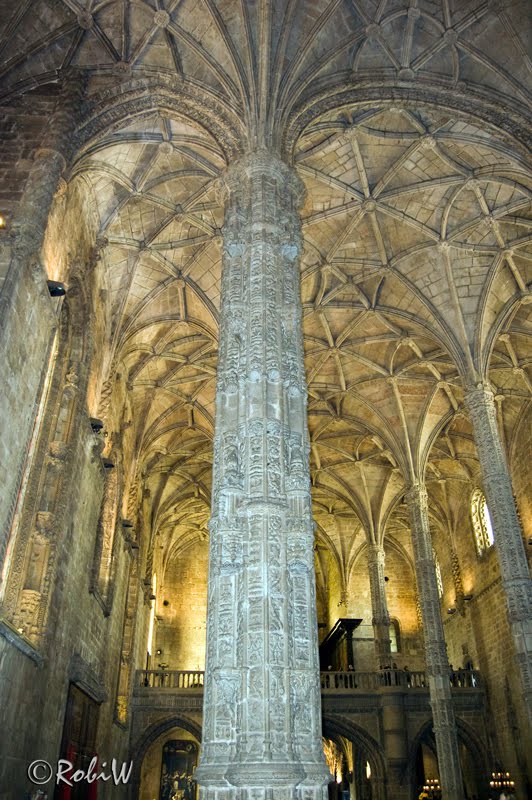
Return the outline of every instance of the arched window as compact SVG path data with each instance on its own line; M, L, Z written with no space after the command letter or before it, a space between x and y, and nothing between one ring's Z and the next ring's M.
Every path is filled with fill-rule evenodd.
M438 591L438 595L440 599L443 597L443 583L442 578L441 567L435 552L433 548L433 555L435 570Z
M471 500L471 511L473 528L476 546L478 554L481 555L494 545L494 535L490 516L485 496L480 489L476 489L473 493Z
M401 647L400 638L400 629L398 620L391 618L389 627L390 649L390 653L396 653L400 652Z

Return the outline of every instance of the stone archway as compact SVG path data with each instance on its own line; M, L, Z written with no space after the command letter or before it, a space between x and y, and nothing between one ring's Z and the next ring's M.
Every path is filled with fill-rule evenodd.
M140 795L142 766L146 755L150 747L165 735L176 728L188 733L195 739L198 744L201 743L202 733L201 728L196 721L190 719L184 716L173 715L158 721L150 726L141 734L136 743L131 749L131 754L133 762L133 769L131 781L129 785L129 796L130 800L138 800Z
M350 741L355 749L359 751L370 766L371 774L371 800L387 800L386 783L387 774L384 754L381 746L369 733L359 726L340 718L324 717L323 722L323 736L335 740L338 736Z
M462 720L457 719L456 723L464 781L466 796L476 796L481 800L487 800L489 796L489 759L486 746L476 731ZM432 728L433 723L431 719L422 725L412 742L409 754L406 780L411 788L411 797L415 800L418 795L418 786L416 780L416 766L420 750L423 745L427 746L436 759L436 748Z

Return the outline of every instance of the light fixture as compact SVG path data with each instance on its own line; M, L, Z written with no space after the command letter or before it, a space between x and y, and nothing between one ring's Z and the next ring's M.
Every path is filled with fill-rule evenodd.
M6 219L4 215L0 213L0 229L4 229L6 226Z
M454 607L449 607L447 610L447 614L450 615L452 615L456 613L457 609Z
M103 459L103 465L106 470L109 470L114 468L114 463L108 459Z
M57 281L47 280L47 284L49 292L51 297L63 297L66 293L66 289L64 284Z
M103 421L97 418L90 417L89 421L92 429L94 433L98 433L103 429L104 425Z
M465 602L469 602L473 599L474 595L472 594L466 594L462 597Z
M122 519L122 524L123 528L129 529L133 528L133 524L130 520L126 519Z
M515 786L515 782L512 780L509 772L506 772L497 770L492 772L491 775L490 787L495 788L499 788L503 789L508 788L513 789Z

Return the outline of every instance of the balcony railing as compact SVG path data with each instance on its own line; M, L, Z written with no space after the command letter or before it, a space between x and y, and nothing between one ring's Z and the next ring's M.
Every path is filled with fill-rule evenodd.
M199 689L203 690L204 678L204 671L160 670L138 670L136 673L136 679L137 686L149 688L163 688L183 690L194 689Z
M428 680L425 671L411 671L395 669L385 669L377 672L337 671L321 672L321 690L325 693L349 692L357 690L366 691L374 691L387 687L402 687L406 689L428 689ZM482 685L478 671L469 670L458 670L449 672L449 680L452 688L478 688Z
M322 693L374 692L384 688L428 689L428 681L425 671L411 671L395 669L387 669L376 672L342 671L332 671L322 672L320 677ZM203 690L204 680L204 671L165 670L137 670L136 675L136 687L156 689L191 690ZM452 688L481 688L480 673L472 670L457 670L449 673L449 680Z

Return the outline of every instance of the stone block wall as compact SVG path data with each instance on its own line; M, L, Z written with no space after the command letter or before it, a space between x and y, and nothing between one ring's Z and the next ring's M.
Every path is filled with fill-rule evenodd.
M63 195L55 198L39 263L21 263L8 302L2 305L0 348L6 375L0 394L0 411L9 424L4 427L0 462L11 467L0 483L1 530L10 554L17 554L16 561L8 557L3 579L8 588L12 577L23 580L30 549L21 544L26 536L35 536L35 512L42 511L49 520L50 556L44 561L40 587L44 625L35 647L8 622L0 623L0 682L8 691L2 691L2 729L11 734L0 738L0 799L11 800L35 789L27 778L27 768L34 759L44 759L54 765L59 757L69 683L76 684L99 704L96 747L100 760L128 760L129 729L115 722L125 600L130 560L137 557L126 545L121 526L117 526L112 600L106 608L93 593L92 577L105 475L100 456L103 440L91 431L86 388L93 340L87 331L93 322L95 333L106 329L97 277L93 273L94 219L83 213L84 195L73 186L68 202ZM68 291L64 301L51 298L45 282L48 275L66 282ZM120 798L121 789L101 783L98 797ZM24 516L16 502L27 478ZM31 456L38 450L45 456L38 464ZM42 426L34 427L41 408Z
M34 153L41 145L45 128L58 96L58 86L52 86L35 90L13 100L7 105L2 106L0 117L0 213L5 219L6 227L0 230L0 291L4 280L9 263L10 248L5 246L13 224L17 219L18 208L33 162Z
M207 596L208 554L208 542L202 541L180 552L168 562L164 576L164 582L159 593L157 609L158 622L157 627L156 648L162 650L162 654L155 658L169 665L169 669L203 670L205 665L205 636Z

